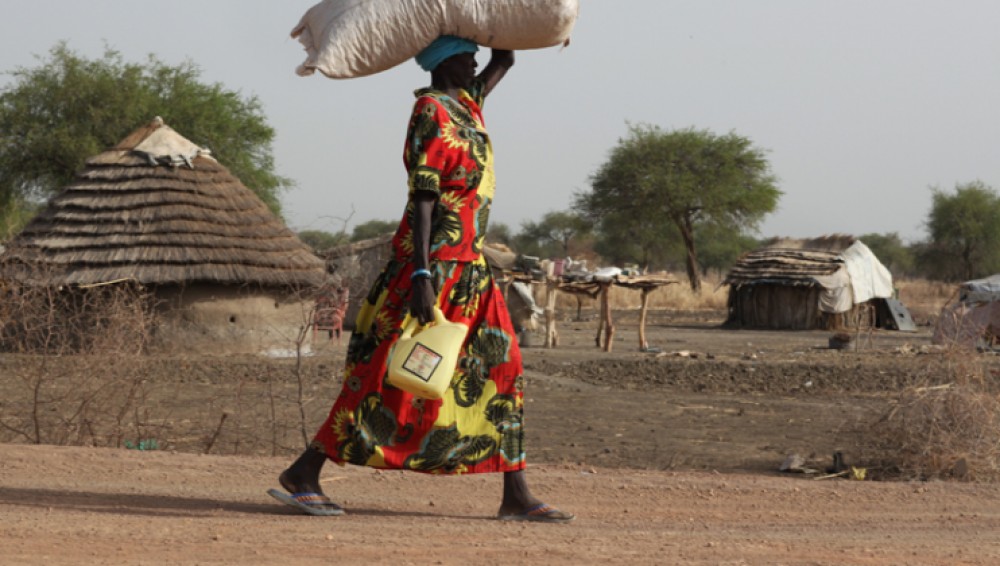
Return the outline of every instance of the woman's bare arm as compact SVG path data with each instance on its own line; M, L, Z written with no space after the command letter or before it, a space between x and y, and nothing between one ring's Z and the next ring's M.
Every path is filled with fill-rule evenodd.
M490 60L478 77L485 85L483 96L487 96L503 78L507 72L514 64L515 59L513 51L505 50L492 49Z
M414 270L429 269L429 259L430 237L433 211L437 198L434 193L427 191L415 191L412 197L414 207L413 216L412 234L414 247L412 262ZM417 317L423 325L434 320L433 308L436 301L436 295L431 277L421 277L413 278L409 303L411 315Z

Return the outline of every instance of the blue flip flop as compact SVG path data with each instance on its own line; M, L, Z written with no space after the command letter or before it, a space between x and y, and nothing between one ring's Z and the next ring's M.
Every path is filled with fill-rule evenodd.
M277 489L269 489L267 493L277 500L285 504L295 508L306 514L316 516L339 516L345 513L344 509L332 501L325 495L316 493L308 492L287 494Z

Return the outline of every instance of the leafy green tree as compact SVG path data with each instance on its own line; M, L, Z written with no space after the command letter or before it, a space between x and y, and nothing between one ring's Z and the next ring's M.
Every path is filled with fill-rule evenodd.
M587 237L590 231L589 223L577 213L566 211L551 211L544 214L541 220L537 222L531 221L523 221L521 230L515 238L520 252L529 255L536 255L540 257L567 257L574 253L573 243Z
M383 220L373 219L355 226L350 237L350 242L355 242L374 238L388 234L394 233L398 229L399 222Z
M914 273L915 261L913 250L903 242L898 233L892 232L883 234L873 233L865 234L859 238L874 254L895 276L908 275Z
M713 269L719 272L727 271L743 253L760 247L760 241L756 238L747 234L743 231L732 227L711 222L697 224L695 231L695 240L698 251L698 261L703 273L707 273Z
M600 218L595 235L594 249L607 263L618 266L634 263L645 269L670 267L675 263L673 258L684 257L684 247L677 231L670 223L663 222L655 223L635 223L626 211L609 211Z
M21 231L34 215L38 213L41 207L34 203L25 202L22 198L13 198L4 206L0 205L0 243L12 238Z
M99 60L84 59L60 42L35 68L18 68L9 73L14 80L0 91L0 207L10 206L16 199L31 201L48 198L70 182L87 158L110 148L134 130L158 116L192 142L212 150L214 156L267 204L272 211L280 213L279 192L293 184L275 173L271 148L274 132L265 119L257 97L246 97L217 83L207 84L200 81L200 70L191 61L172 67L150 56L145 64L126 63L118 52L108 49Z
M937 188L932 188L932 204L926 223L930 238L929 247L922 256L922 263L941 278L950 279L958 276L967 280L991 274L1000 269L1000 198L994 189L979 181L956 185L954 193L949 193Z
M490 223L487 232L486 241L492 244L502 244L508 246L512 244L514 237L509 226L504 223L496 222L498 223Z
M754 231L766 214L774 210L780 195L763 150L754 147L750 140L732 133L720 136L704 130L687 129L667 132L650 125L632 125L628 135L613 148L608 159L591 178L592 191L576 195L575 208L596 224L599 233L617 236L616 245L641 250L641 256L634 259L644 263L655 256L669 229L679 234L685 251L685 266L692 290L699 292L701 288L696 240L696 227L708 222L744 231Z
M320 230L304 230L297 233L300 240L307 244L315 251L322 251L348 243L349 238L345 233L341 232L335 234Z

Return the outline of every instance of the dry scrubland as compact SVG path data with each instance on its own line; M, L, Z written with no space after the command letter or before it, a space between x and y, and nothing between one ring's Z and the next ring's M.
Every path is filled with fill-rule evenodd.
M711 275L702 280L703 289L701 295L692 292L686 278L682 276L677 277L678 284L664 287L650 295L650 308L665 310L688 311L715 311L716 316L727 307L728 287L721 285L722 279L717 275ZM955 297L957 288L954 284L918 279L916 280L896 280L895 284L900 298L918 320L928 324L935 319L942 307ZM638 293L615 286L612 290L611 301L612 307L619 310L636 309L640 306ZM563 294L559 299L559 307L565 312L577 306L575 297ZM596 303L591 302L591 307L597 307Z
M685 285L673 285L654 293L649 327L651 342L665 352L658 356L635 352L634 332L638 293L616 287L613 299L620 331L613 354L602 353L592 346L596 320L593 301L585 300L580 321L573 296L560 305L562 346L557 350L525 349L529 381L551 378L594 384L619 392L654 391L661 394L716 393L720 395L824 397L831 401L858 395L879 401L859 421L836 426L871 429L844 449L873 467L875 477L994 479L1000 469L996 387L992 357L943 352L917 354L928 345L928 327L916 336L891 332L861 333L851 353L824 350L827 334L720 330L725 295L715 282L707 280L702 296L694 296ZM90 354L47 356L15 354L0 355L0 442L71 445L243 455L293 455L311 436L338 392L345 340L339 344L322 340L312 345L317 354L288 359L239 356L140 355L133 342L113 334L97 333L110 338L93 345ZM951 286L920 281L900 282L900 295L918 322L929 323L952 292ZM582 419L561 420L536 433L536 454L560 454L560 448L547 445L573 435ZM613 463L621 466L654 468L664 464L656 457L640 454ZM680 453L671 462L687 461L698 467L696 459ZM135 314L134 304L118 310L129 318ZM128 333L139 334L143 328L129 327ZM689 351L693 358L670 355ZM631 402L642 405L641 395Z
M535 489L581 516L571 528L498 524L491 520L499 487L494 477L446 479L352 468L329 468L324 486L352 511L332 524L290 515L262 493L322 419L338 390L345 343L316 343L316 356L279 360L250 356L142 356L129 349L72 356L0 355L0 456L0 553L11 563L140 563L320 563L335 557L345 562L442 563L632 563L991 564L1000 560L995 533L1000 524L998 406L995 357L929 350L929 327L915 334L875 331L843 352L825 348L830 333L721 330L721 291L695 298L678 284L662 292L650 315L649 338L663 356L635 350L636 304L626 291L615 296L618 336L611 354L593 348L596 311L585 303L582 320L576 320L576 300L561 305L560 349L526 348L528 449ZM800 454L806 467L824 470L837 450L875 481L813 480L811 474L780 474L776 469L789 454ZM952 291L950 286L901 281L899 294L919 322L931 321ZM454 541L444 554L437 540ZM392 546L378 533L393 532ZM96 448L56 448L53 443Z

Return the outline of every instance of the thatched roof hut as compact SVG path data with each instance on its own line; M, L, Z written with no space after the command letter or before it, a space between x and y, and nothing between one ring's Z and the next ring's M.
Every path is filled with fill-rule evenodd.
M893 292L891 275L864 244L852 236L834 235L811 239L797 240L773 239L760 249L744 254L731 269L723 283L730 286L727 324L747 328L792 329L831 329L847 327L867 320L864 315L873 312L864 305L873 300L890 298Z
M130 134L116 146L88 160L76 180L67 187L9 243L5 260L35 266L47 285L92 285L127 279L142 284L188 284L196 282L287 287L315 286L322 283L325 265L259 199L208 152L187 140L158 119Z
M231 343L230 351L257 351L286 341L299 327L311 301L310 290L322 285L326 277L325 264L249 189L210 154L157 119L127 136L116 146L88 160L75 179L9 243L0 260L0 275L31 286L82 289L126 282L154 291L164 317L158 327L161 341L194 344L218 351L218 339Z

